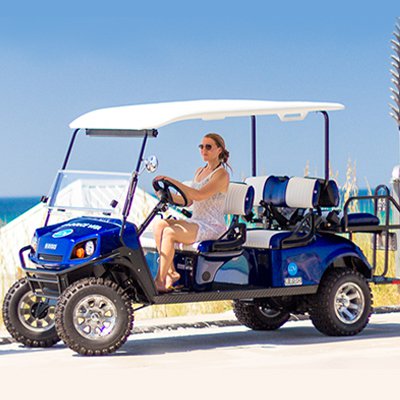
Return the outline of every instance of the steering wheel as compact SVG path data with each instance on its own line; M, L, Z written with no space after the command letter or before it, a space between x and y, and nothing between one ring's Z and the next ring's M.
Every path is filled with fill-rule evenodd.
M165 179L160 179L158 180L154 179L152 183L154 190L161 193L161 201L180 207L186 207L189 203L189 202L185 193L173 183ZM174 196L170 189L173 189L176 193L174 194L181 196L183 204L174 201Z

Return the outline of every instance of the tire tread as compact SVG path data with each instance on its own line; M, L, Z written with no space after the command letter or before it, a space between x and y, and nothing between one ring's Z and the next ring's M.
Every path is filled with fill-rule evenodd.
M40 347L45 348L50 347L60 341L59 335L53 334L47 336L43 335L44 337L40 339L36 339L30 338L20 332L17 328L12 322L10 313L11 311L10 303L17 292L23 288L23 286L28 284L28 280L26 278L22 278L17 281L12 286L7 293L4 299L2 311L3 318L4 324L7 330L13 339L27 347L31 347L36 348Z
M233 304L233 310L236 317L240 323L254 330L275 330L279 328L290 318L290 314L288 313L283 314L277 317L268 319L262 316L261 312L259 310L259 305L252 303L247 303L240 301L236 300Z
M74 351L82 355L94 356L98 356L110 354L114 352L126 342L133 328L134 317L131 299L119 285L112 281L101 278L92 278L85 278L76 282L70 286L63 292L58 301L56 309L55 318L56 329L58 334L65 344ZM121 297L128 314L128 323L125 330L119 340L111 345L101 350L94 350L86 347L79 343L72 337L68 333L65 327L64 320L64 311L69 300L79 291L86 288L99 285L108 287L112 289Z
M369 298L365 298L366 307L368 307L367 314L363 322L356 328L352 330L345 329L335 322L333 313L329 312L330 308L329 297L337 282L339 280L347 276L354 276L364 281L365 281L365 277L359 272L349 268L334 269L328 272L324 279L321 281L320 286L313 305L310 311L310 319L317 330L329 336L352 336L358 334L365 328L369 321L372 311L372 291L367 283Z

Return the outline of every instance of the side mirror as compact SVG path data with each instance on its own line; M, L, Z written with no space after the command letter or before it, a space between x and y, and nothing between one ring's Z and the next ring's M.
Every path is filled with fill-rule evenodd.
M158 166L158 160L156 156L154 155L152 155L148 157L144 162L146 170L150 173L154 173L157 170Z

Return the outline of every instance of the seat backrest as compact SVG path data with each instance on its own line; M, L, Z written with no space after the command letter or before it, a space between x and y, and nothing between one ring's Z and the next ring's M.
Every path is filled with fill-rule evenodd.
M310 178L294 177L290 178L286 176L269 176L265 182L263 196L264 202L278 207L301 208L313 208L319 206L321 187L321 183L318 179Z
M285 199L287 206L291 208L313 208L319 206L319 202L321 190L321 184L318 179L297 177L291 177L288 182Z
M269 176L266 181L264 187L263 196L263 200L265 203L280 207L287 207L286 198L286 193L289 180L288 176Z
M339 189L335 181L331 180L325 181L327 180L321 180L322 182L321 195L320 193L319 205L322 207L336 207L339 205L340 199Z
M264 193L264 189L268 178L270 177L268 176L254 176L246 178L244 182L248 185L253 187L254 189L254 206L259 206L261 201L263 200Z
M268 176L264 184L263 199L265 203L280 207L299 208L332 207L339 205L339 191L335 181L322 179L303 177L290 177Z
M253 206L254 198L254 188L244 183L229 182L229 185L227 195L225 202L224 211L225 214L240 215L246 215L251 212Z

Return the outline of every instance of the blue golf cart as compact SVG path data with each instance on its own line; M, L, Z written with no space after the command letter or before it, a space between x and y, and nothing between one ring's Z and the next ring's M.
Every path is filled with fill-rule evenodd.
M235 315L242 324L257 330L276 330L288 320L291 313L308 314L315 327L323 334L337 336L355 335L362 331L369 321L372 305L369 283L396 284L400 281L394 277L387 277L391 233L400 226L391 224L389 217L389 205L400 211L398 203L387 187L379 187L373 195L349 199L342 210L337 209L340 198L337 184L329 178L329 111L344 109L341 104L310 102L280 102L249 100L198 100L192 101L137 105L102 109L82 115L69 125L74 130L62 168L58 172L49 197L42 198L47 207L47 217L43 227L37 229L30 245L20 249L21 266L26 275L10 288L4 300L3 317L9 333L19 342L32 347L49 347L61 339L73 350L84 355L102 355L114 352L125 342L132 331L135 311L148 305L228 300L232 300ZM178 121L191 120L217 120L229 117L248 117L251 121L252 175L243 182L230 182L225 208L228 222L226 232L217 240L177 246L174 263L181 277L178 283L181 289L168 293L158 293L154 284L158 255L151 229L152 222L172 206L190 218L185 194L167 180L154 182L155 189L162 195L140 227L129 220L132 211L141 206L141 201L135 202L139 176L144 169L154 173L158 162L154 156L145 158L146 144L158 136L160 128ZM256 176L256 116L276 115L283 121L302 120L311 112L320 114L324 124L325 152L325 175L321 178L277 176ZM68 164L77 134L92 137L114 137L135 138L141 145L135 170L128 174L68 170ZM370 263L361 250L351 239L354 232L367 232L374 236L374 259ZM349 212L351 202L362 199L374 201L375 214ZM375 275L378 238L384 238L385 264L383 274ZM384 201L387 205L386 219L382 223L376 206ZM76 196L74 190L77 186L89 188L83 196ZM76 216L68 220L56 219L68 212L75 212Z

